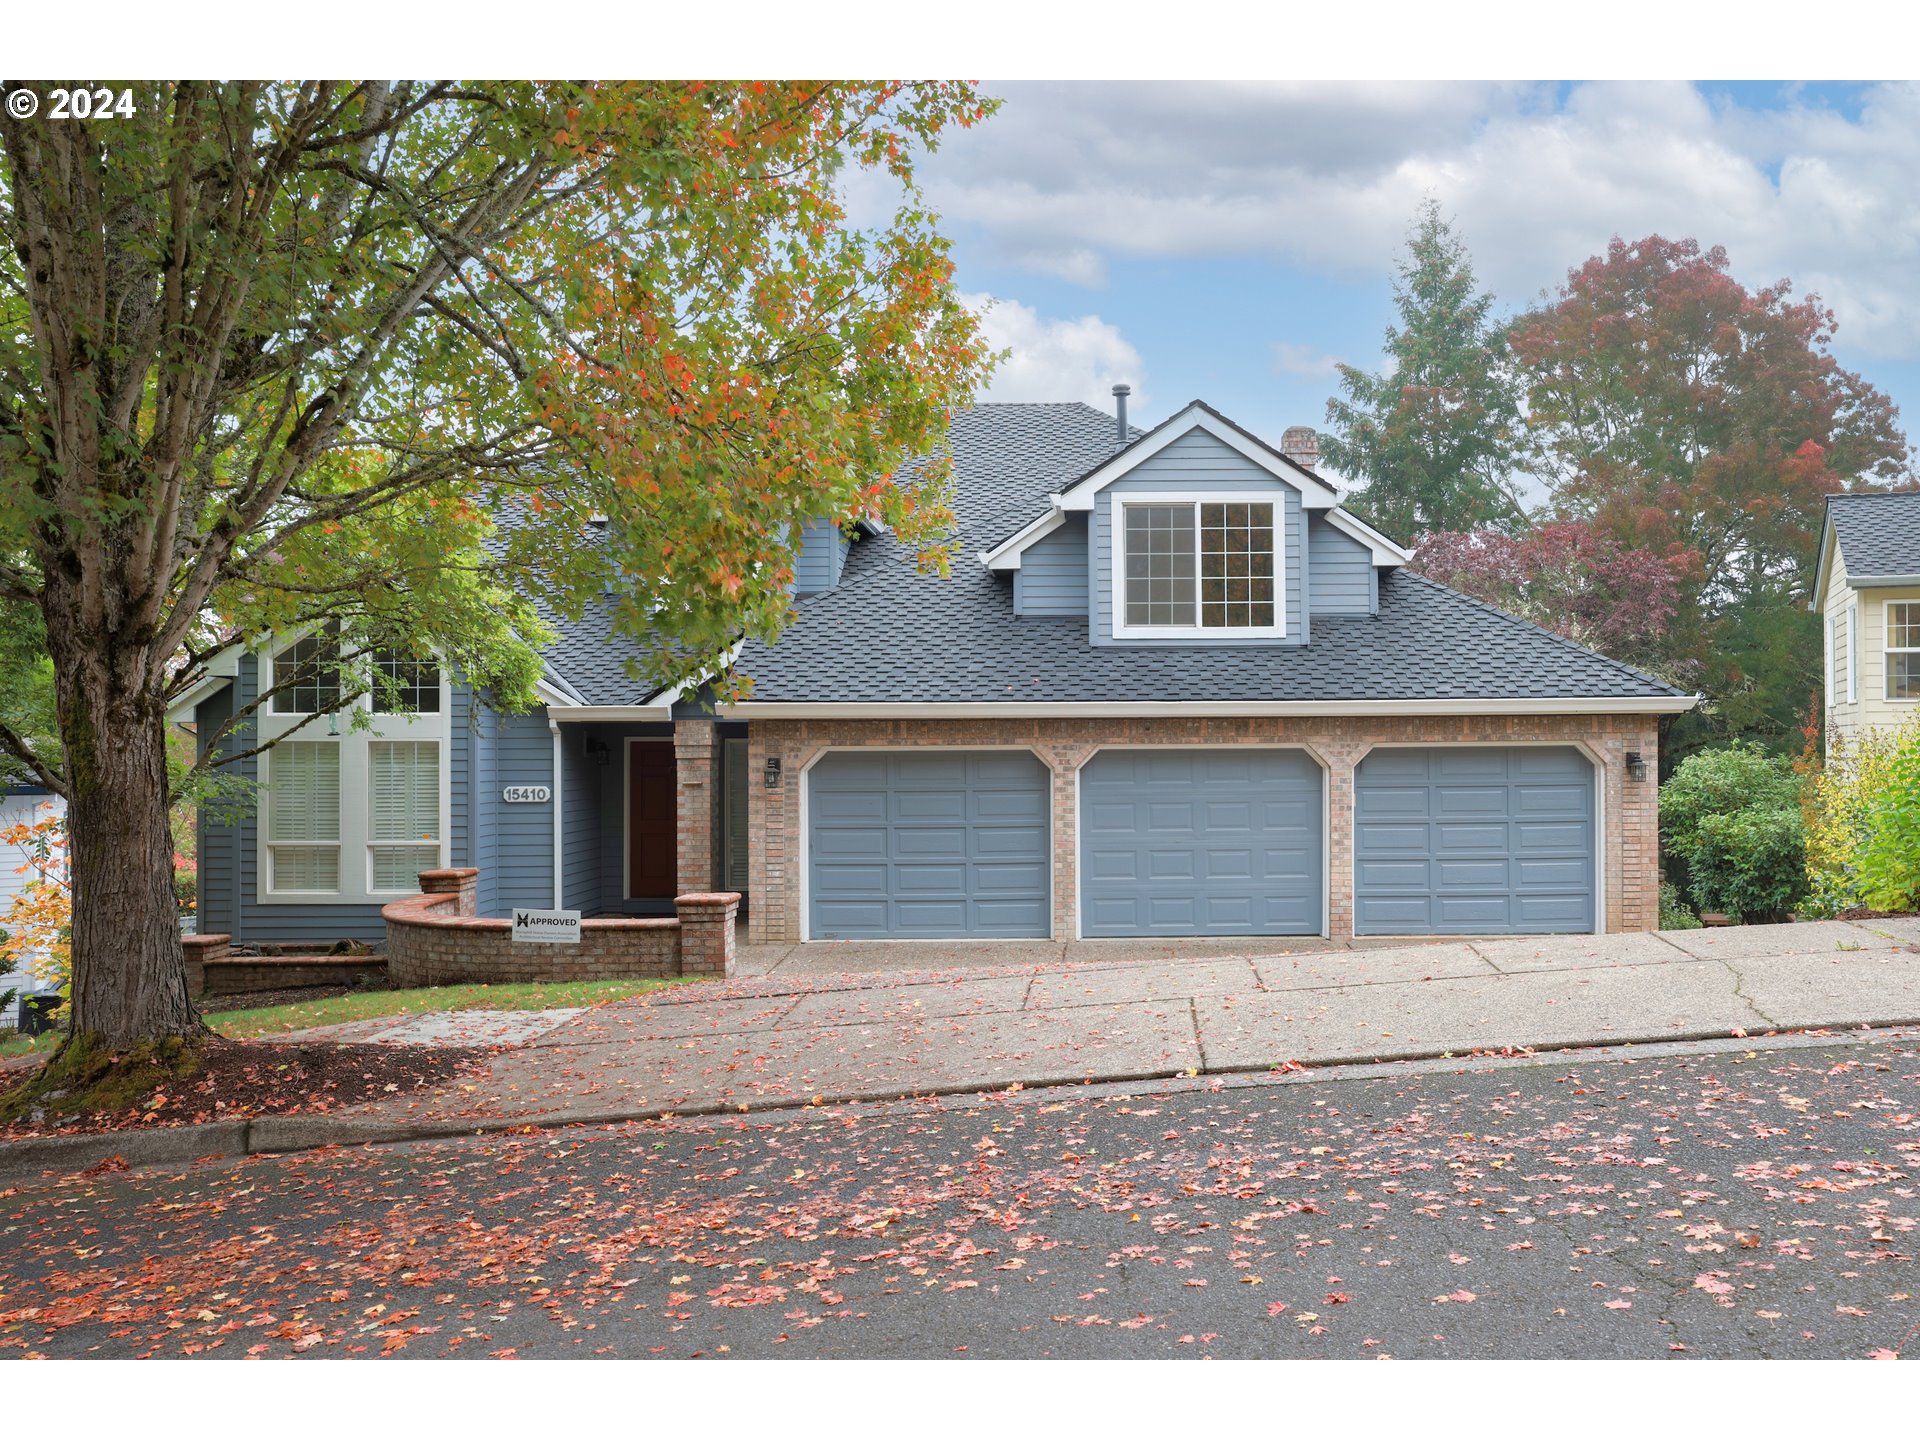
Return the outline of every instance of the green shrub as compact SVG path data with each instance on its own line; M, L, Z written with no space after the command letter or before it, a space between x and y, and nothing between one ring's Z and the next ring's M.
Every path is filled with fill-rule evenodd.
M1872 908L1885 911L1913 910L1920 901L1920 728L1910 725L1901 730L1875 790L1863 797L1864 827L1854 858L1861 901Z
M1702 923L1681 898L1677 885L1670 881L1662 880L1659 891L1659 913L1658 928L1662 930L1680 930L1702 928Z
M1807 880L1799 779L1787 757L1770 755L1746 742L1699 753L1685 759L1661 791L1661 827L1667 849L1683 870L1686 897L1702 911L1724 911L1746 921L1783 919L1806 893Z
M1806 793L1806 844L1810 891L1803 912L1825 918L1862 907L1891 911L1920 909L1920 843L1916 840L1915 818L1920 809L1920 716L1895 731L1871 730L1850 745L1840 736L1831 736L1824 762L1811 774Z

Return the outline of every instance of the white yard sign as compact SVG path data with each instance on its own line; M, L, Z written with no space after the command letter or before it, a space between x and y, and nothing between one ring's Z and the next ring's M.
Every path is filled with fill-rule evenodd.
M581 912L576 910L543 910L516 908L512 912L511 940L516 943L528 942L545 943L579 944L581 936Z

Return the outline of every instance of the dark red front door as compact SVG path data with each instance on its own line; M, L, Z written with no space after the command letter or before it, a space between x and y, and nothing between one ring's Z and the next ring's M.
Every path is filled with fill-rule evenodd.
M677 891L677 815L674 754L671 742L636 742L628 746L628 896L634 898L672 897Z

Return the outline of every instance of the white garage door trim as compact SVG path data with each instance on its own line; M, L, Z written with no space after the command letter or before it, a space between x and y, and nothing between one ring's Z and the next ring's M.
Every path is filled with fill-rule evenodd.
M1085 940L1082 876L1086 831L1082 801L1082 784L1086 766L1102 753L1113 751L1185 751L1219 749L1285 750L1303 754L1321 770L1320 794L1321 798L1321 938L1330 938L1334 867L1331 843L1331 817L1332 769L1327 759L1309 743L1268 742L1264 740L1250 743L1127 743L1099 745L1080 760L1072 779L1073 790L1074 848L1072 871L1073 939Z
M1595 927L1592 934L1607 935L1608 859L1613 847L1607 802L1607 758L1584 739L1519 740L1502 738L1497 740L1380 742L1370 745L1354 757L1349 780L1357 794L1358 768L1369 754L1386 749L1418 750L1442 748L1573 748L1585 756L1592 766L1594 791L1594 867ZM1350 909L1357 893L1358 805L1351 805L1347 839L1347 863Z
M1055 913L1056 880L1054 857L1056 839L1053 789L1059 778L1043 754L1030 745L969 743L953 745L903 744L875 745L826 745L808 755L791 783L796 785L798 932L802 944L814 940L811 930L810 773L823 760L832 755L848 753L865 754L894 753L923 754L946 751L1024 753L1033 756L1049 775L1047 815L1047 902L1050 927ZM946 939L915 937L894 937L885 939L833 941L837 944L1008 944L1001 937L957 937Z

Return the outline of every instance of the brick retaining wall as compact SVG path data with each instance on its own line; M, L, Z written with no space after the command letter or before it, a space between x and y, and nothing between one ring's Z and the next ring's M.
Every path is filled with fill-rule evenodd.
M676 901L677 918L603 918L582 920L579 944L513 943L509 919L477 916L477 868L420 872L422 894L386 904L388 974L395 985L662 978L689 975L729 978L734 972L734 923L740 897L733 893L681 895Z

